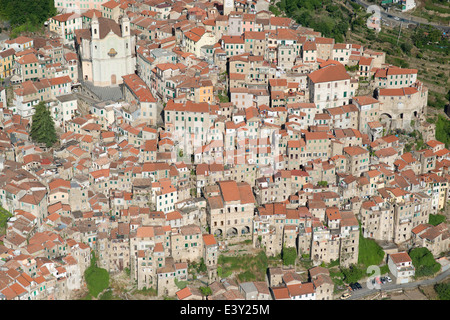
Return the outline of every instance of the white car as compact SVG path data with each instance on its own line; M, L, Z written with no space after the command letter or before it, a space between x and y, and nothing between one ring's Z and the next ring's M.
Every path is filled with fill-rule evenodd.
M350 293L345 293L339 298L342 300L348 299L351 295Z
M400 21L400 18L398 17L394 17L394 20Z
M386 279L388 283L392 282L392 279L388 276L386 276L385 279Z

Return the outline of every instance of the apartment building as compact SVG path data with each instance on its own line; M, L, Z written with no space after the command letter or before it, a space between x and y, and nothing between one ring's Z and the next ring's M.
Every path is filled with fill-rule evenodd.
M312 72L308 76L309 101L316 104L317 108L321 111L326 108L341 106L349 103L351 97L350 92L350 78L343 65L331 65Z
M63 13L65 14L60 14L50 18L49 23L49 30L55 33L63 39L64 44L68 44L73 42L74 36L74 30L78 29L82 29L83 26L82 21L82 17L80 14L72 13Z
M187 101L184 103L176 103L172 100L169 100L164 108L164 118L166 125L166 130L171 133L174 138L180 141L180 148L187 153L191 150L192 151L206 143L213 119L214 112L212 107L206 102L202 102L196 103L191 101Z
M249 184L244 182L229 181L221 181L209 188L205 187L204 191L207 199L207 216L210 233L215 235L215 237L220 237L229 241L236 241L250 237L252 230L252 220L254 212L255 200Z
M369 169L369 161L370 156L368 150L360 146L351 146L343 148L344 155L346 158L347 163L347 167L350 173L355 176L358 177L363 173Z

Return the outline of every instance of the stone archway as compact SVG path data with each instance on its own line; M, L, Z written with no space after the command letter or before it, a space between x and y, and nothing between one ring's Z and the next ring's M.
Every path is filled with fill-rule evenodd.
M392 119L392 116L388 113L384 113L380 114L380 121L382 121L386 119Z
M221 237L223 235L223 231L220 229L216 229L214 232L214 236L217 237Z
M250 227L246 226L244 226L243 228L242 226L241 233L242 235L249 234L250 232Z
M238 235L238 230L236 228L232 227L233 228L228 229L227 234L227 236L234 236Z
M386 130L387 130L391 129L393 120L392 116L388 113L381 113L380 116L379 120L381 124L385 125Z

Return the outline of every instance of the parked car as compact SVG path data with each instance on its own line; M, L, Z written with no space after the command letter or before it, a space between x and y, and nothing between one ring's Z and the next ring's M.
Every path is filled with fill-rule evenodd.
M352 288L352 291L355 291L359 289L353 282L351 285L350 283L350 287Z
M384 284L388 281L384 278L386 277L381 277L380 280L382 284Z
M356 282L355 285L358 289L362 289L362 285L358 282Z
M372 280L372 284L375 284L373 285L378 284L382 284L381 279L380 277L376 277Z
M391 283L392 281L393 280L389 277L391 276L386 276L386 279L388 283Z
M342 300L348 299L351 295L350 293L345 293L339 298Z

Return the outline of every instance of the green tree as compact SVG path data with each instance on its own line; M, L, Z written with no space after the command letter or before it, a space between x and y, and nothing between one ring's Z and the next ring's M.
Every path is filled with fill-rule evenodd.
M326 181L318 181L317 185L320 187L326 187L328 184L328 182Z
M57 14L57 11L54 5L54 0L19 0L21 1L13 0L0 0L0 16L2 19L10 22L12 28L14 28L23 25L29 24L29 26L37 27L44 23L48 18Z
M366 274L365 273L365 269L359 268L355 265L353 265L348 268L349 269L343 268L341 270L344 276L344 281L349 284L354 283L358 281L363 278Z
M410 55L411 51L413 47L413 45L408 41L409 42L405 42L400 45L400 46L402 50L405 54Z
M0 235L2 235L6 233L6 228L8 219L14 216L8 211L1 206L0 207Z
M440 264L436 262L432 254L428 249L424 247L415 248L410 251L409 254L412 260L412 262L415 268L415 277L417 278L427 276L432 276L440 270Z
M203 296L213 295L212 294L212 289L209 287L203 287L203 286L199 288Z
M200 262L196 263L197 262L192 262L191 264L193 268L198 273L203 273L207 271L207 267L205 263L203 258L201 258Z
M57 138L54 121L52 117L51 113L48 107L46 107L45 103L41 101L35 108L35 112L32 118L32 125L30 135L33 141L40 143L44 143L48 147L50 147L56 143Z
M280 17L281 13L279 9L277 9L279 8L273 5L270 5L269 7L269 11L271 11L274 15L278 17L279 15Z

